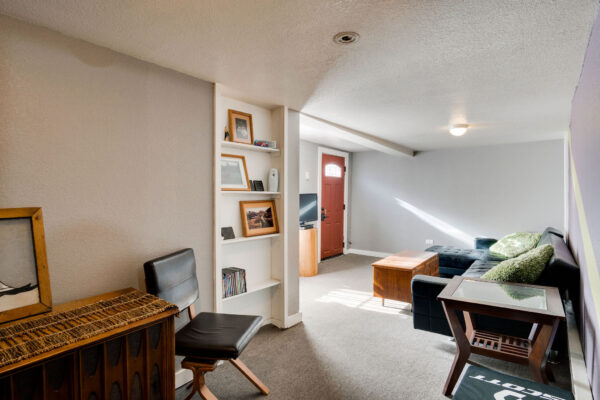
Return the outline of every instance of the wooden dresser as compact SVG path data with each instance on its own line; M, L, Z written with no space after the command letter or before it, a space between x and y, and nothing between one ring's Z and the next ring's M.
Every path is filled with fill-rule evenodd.
M176 307L154 306L153 315L147 316L139 310L134 310L128 315L133 322L119 322L118 326L98 334L91 328L87 329L90 337L80 340L72 337L68 344L61 345L54 339L53 349L6 365L7 353L0 353L0 366L0 399L23 400L79 399L83 400L160 399L174 399L175 394L174 379L175 375L174 354L174 316L178 311ZM55 306L51 315L67 312L81 313L77 321L87 321L77 326L66 325L65 331L82 332L82 325L95 323L93 310L85 307L125 296L144 295L133 289L125 289L77 301ZM6 337L7 327L17 326L20 331L15 337L28 337L22 323L46 321L47 314L0 325L0 333L4 332L4 338L0 337L0 352L11 346L11 339ZM47 337L43 335L49 329L32 324L32 341L19 339L18 343L33 348ZM109 317L105 324L114 323L117 317ZM118 304L111 308L121 310L126 306ZM52 333L56 336L64 332L56 329ZM20 353L13 349L11 355ZM37 334L38 343L33 337Z

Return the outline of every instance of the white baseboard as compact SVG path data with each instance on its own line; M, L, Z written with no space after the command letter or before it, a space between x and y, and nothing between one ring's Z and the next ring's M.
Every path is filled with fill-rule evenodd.
M280 320L273 318L269 318L267 319L263 319L261 326L261 327L266 325L271 324L277 327L278 328L283 329L283 324Z
M391 253L381 252L375 251L365 250L350 248L349 250L348 248L348 253L374 257L379 257L384 258L389 256L393 254Z
M291 315L286 318L286 322L285 327L286 329L298 324L298 323L302 322L302 314L303 313L299 312L298 313Z
M193 374L191 370L181 368L176 371L175 376L175 387L178 388L185 385L193 380Z
M568 344L572 389L575 400L592 400L593 398L588 378L587 371L574 313L571 301L564 301L567 324Z

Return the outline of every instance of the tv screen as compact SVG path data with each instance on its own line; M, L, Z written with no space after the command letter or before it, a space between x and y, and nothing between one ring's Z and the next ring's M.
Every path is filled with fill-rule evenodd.
M316 221L318 220L318 214L317 193L309 193L307 194L300 194L299 211L299 219L301 224Z

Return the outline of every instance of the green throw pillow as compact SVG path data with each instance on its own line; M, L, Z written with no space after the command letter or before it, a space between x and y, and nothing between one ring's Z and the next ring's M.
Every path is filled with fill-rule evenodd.
M481 278L491 280L507 282L526 283L535 283L542 273L546 265L554 253L554 248L549 244L545 244L517 257L503 261L484 274Z
M505 258L512 258L524 253L534 248L541 238L541 234L537 233L517 232L518 233L513 233L504 237L494 244L489 249L490 253L501 256Z

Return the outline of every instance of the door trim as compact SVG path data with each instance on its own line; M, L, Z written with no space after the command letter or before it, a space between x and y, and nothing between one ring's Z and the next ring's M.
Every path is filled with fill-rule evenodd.
M319 217L317 221L318 235L317 242L318 240L318 261L321 261L321 220L320 216L321 206L322 176L322 154L328 154L338 156L344 158L344 165L346 169L344 176L344 203L346 206L344 210L343 223L344 224L343 231L343 240L344 244L343 249L343 254L347 254L348 244L347 237L348 215L349 204L348 201L348 176L350 171L349 158L349 153L325 147L319 146L318 149L318 180L317 184L318 206L318 211Z

